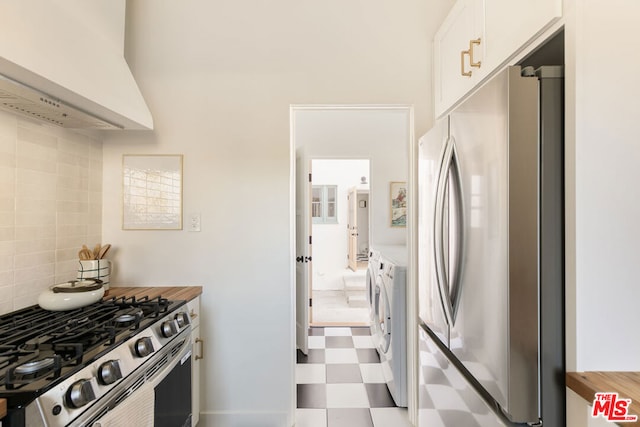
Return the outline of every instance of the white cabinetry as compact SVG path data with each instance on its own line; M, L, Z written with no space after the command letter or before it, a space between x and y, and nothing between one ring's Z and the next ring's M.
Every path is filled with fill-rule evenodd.
M562 0L484 0L485 14L485 35L487 48L486 57L487 63L498 67L519 51L562 16Z
M200 335L200 296L187 303L191 319L192 333L192 344L193 348L192 353L192 426L196 426L199 421L200 407L200 372L203 355L203 347L204 343Z
M482 64L485 50L484 33L483 0L458 0L434 37L434 48L435 108L436 116L440 116L452 105L480 81L487 67Z
M562 0L540 0L536 1L524 0L458 0L434 37L434 77L435 109L436 118L442 116L484 79L503 65L528 43L557 20L562 14Z

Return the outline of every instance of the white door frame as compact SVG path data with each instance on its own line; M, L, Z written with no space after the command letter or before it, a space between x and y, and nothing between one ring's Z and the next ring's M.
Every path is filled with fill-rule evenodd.
M415 426L417 422L418 392L417 306L417 260L417 240L418 206L417 199L418 195L417 186L417 146L415 137L414 110L413 105L290 105L290 246L291 250L290 263L290 276L291 280L293 316L291 331L291 353L295 355L296 347L296 305L297 299L295 275L296 223L295 199L296 175L295 112L299 110L361 110L365 109L378 110L400 109L407 111L409 116L408 131L409 138L408 145L408 207L407 236L409 263L407 282L407 349L408 403L409 419ZM294 356L291 368L293 381L291 385L292 389L292 414L295 414L296 401L295 366L296 360Z

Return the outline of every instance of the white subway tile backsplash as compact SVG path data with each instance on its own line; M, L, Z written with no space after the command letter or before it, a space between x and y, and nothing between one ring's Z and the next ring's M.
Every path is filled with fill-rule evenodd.
M101 236L101 233L102 227L100 222L92 222L88 224L87 225L87 231L86 235L89 236Z
M62 189L83 190L88 191L89 187L89 179L87 171L78 170L76 175L69 176L58 174L57 178L57 188Z
M56 220L56 215L55 211L47 212L42 211L40 212L20 212L16 217L16 227L27 226L55 226Z
M0 227L0 242L6 241L10 241L14 240L15 232L15 227L11 226L7 226L9 227Z
M8 212L12 213L15 212L15 199L13 196L5 195L0 195L0 212Z
M45 264L40 265L34 264L26 268L14 269L14 278L17 286L25 286L29 287L29 284L38 283L42 283L53 278L55 272L53 263Z
M13 282L4 284L2 275L0 272L0 295L2 295L2 298L0 298L0 314L4 314L13 310L14 288Z
M10 168L0 167L0 196L13 196L15 193L15 185L16 181L15 174L15 170Z
M12 271L14 267L14 255L12 254L10 255L0 255L0 271L3 272L11 272L11 277L13 281L13 273ZM1 281L0 284L2 283Z
M8 150L9 146L15 146L15 141L8 138L0 138L0 168L9 168L13 170L16 165L16 158L15 153Z
M99 205L101 210L102 202L102 192L100 191L89 191L88 194L88 201L90 204Z
M0 227L14 227L15 225L15 213L12 211L0 211Z
M32 123L33 122L20 121L17 130L17 137L19 142L28 143L55 150L57 150L58 142L58 136L55 134L59 131L51 127ZM18 149L27 149L29 144L19 144Z
M27 213L55 214L56 210L56 201L54 200L41 199L37 198L25 197L18 195L15 199L15 210L18 216Z
M60 201L77 202L88 202L89 194L88 196L88 191L84 190L71 189L67 189L57 188L57 195L56 199L59 203Z
M100 141L86 135L76 134L67 134L60 137L58 142L59 144L59 149L61 152L80 153L87 153L88 156L91 152L94 146L98 146L102 151L102 145Z
M56 263L56 275L54 279L54 283L61 283L72 280L76 279L78 275L78 270L80 266L79 261L76 255L76 258L72 260L61 261Z
M38 295L53 284L73 279L77 276L79 250L83 243L92 246L101 241L102 209L102 142L91 137L37 122L18 119L14 115L0 112L0 295L0 314L37 303Z
M52 249L47 251L33 252L16 255L14 261L14 269L20 269L29 268L35 265L53 264L55 261L55 251ZM56 273L52 269L52 274Z
M14 298L19 298L24 297L35 294L37 296L42 292L50 288L53 283L51 279L47 278L43 278L41 279L37 279L27 283L16 283L14 290Z
M86 224L58 224L56 229L58 235L71 236L79 236L83 237L87 235L87 231L88 225Z
M0 135L5 136L11 136L15 137L17 133L17 127L18 121L17 116L8 112L0 111Z
M30 184L43 186L47 186L53 190L55 190L56 186L56 174L52 173L46 172L30 169L19 168L15 171L17 172L16 178L18 186L26 184ZM56 192L53 192L54 197ZM53 185L51 186L51 180Z
M11 255L15 254L15 242L12 240L8 241L0 241L0 256Z
M0 285L4 288L11 289L6 291L2 294L3 296L0 301L4 302L5 300L13 298L13 290L15 282L14 281L14 274L12 269L7 271L0 271Z
M74 247L64 248L56 248L55 253L56 262L57 264L69 262L73 262L75 264L79 264L79 258L78 253L81 247L82 246Z
M50 226L44 225L38 225L34 226L26 226L16 227L15 234L15 239L19 241L24 240L38 240L50 238L56 238L56 232L55 228Z
M13 304L13 298L11 298L11 299L7 301L3 300L0 304L0 315L6 314L11 312L14 311Z
M85 201L86 202L70 201L60 201L60 200L56 202L57 208L57 212L66 212L85 213L89 213L89 203Z
M13 310L15 310L26 307L34 305L38 303L38 298L41 291L39 291L22 297L18 297L14 298L14 306Z
M56 164L57 152L55 139L54 137L51 144L41 144L24 141L19 139L16 152L18 158L23 158L37 160L46 160L52 163Z
M58 249L75 249L77 258L77 252L81 249L83 244L90 246L98 242L100 240L95 240L92 236L91 241L88 235L80 236L72 236L60 235L57 240L56 247Z
M18 168L29 170L52 173L55 173L57 170L57 166L56 162L48 159L35 158L20 154L18 154L16 163Z
M38 252L48 251L52 251L56 249L56 239L53 237L46 239L18 240L15 241L15 254L18 255L30 254Z
M59 164L57 175L60 177L68 177L73 179L72 183L79 180L79 178L83 180L87 180L90 174L90 170L89 159L85 158L83 161L76 164Z
M84 153L78 151L74 152L62 152L58 151L57 160L59 166L61 171L75 167L89 168L89 157Z

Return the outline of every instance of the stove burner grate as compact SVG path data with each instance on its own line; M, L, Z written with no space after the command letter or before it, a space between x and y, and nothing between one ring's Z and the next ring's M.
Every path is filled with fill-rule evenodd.
M61 357L56 354L51 357L47 357L40 359L33 360L23 363L16 367L9 368L6 373L4 380L5 386L8 390L12 390L18 387L46 377L53 373L52 379L60 376L62 365ZM36 353L35 357L39 357Z
M25 363L15 368L14 372L19 375L27 375L36 373L40 371L46 370L54 365L54 359L55 358L51 357Z

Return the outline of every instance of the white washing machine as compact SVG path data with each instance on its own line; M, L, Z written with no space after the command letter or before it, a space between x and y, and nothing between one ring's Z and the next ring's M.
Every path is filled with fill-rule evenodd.
M369 311L369 322L372 336L375 336L377 332L378 324L375 320L377 316L374 305L375 301L375 295L376 283L379 277L383 274L384 266L381 262L381 253L386 253L395 255L406 252L406 246L398 245L372 245L370 248L368 266L366 273L366 294Z
M383 374L389 390L397 406L407 407L407 379L406 300L406 283L407 257L406 246L386 253L381 250L380 263L382 267L382 275L379 275L376 284L374 299L375 326L372 330L373 339L380 357Z
M376 248L370 247L368 266L366 273L366 290L367 306L369 309L369 323L371 330L371 334L373 337L375 330L375 324L374 320L375 316L374 309L374 300L377 277L382 274L382 270L380 267L380 251Z

